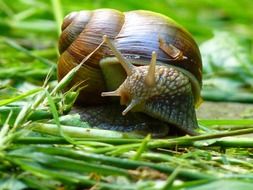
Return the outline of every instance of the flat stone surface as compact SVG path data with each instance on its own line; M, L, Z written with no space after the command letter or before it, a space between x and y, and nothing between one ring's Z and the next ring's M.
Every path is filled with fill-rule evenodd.
M241 118L248 119L253 118L253 104L238 103L224 102L203 102L197 110L197 117L200 119L243 119Z

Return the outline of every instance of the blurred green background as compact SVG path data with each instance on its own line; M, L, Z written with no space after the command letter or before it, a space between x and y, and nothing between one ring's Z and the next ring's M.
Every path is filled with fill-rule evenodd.
M14 1L4 0L0 0L0 77L1 81L0 86L17 87L21 89L32 88L33 85L41 85L51 67L56 64L58 55L57 44L60 24L63 16L72 11L88 9L109 8L117 9L121 11L127 11L139 9L144 9L162 13L172 18L178 22L191 32L199 45L202 55L204 67L204 80L203 95L205 99L219 101L229 101L252 102L253 82L252 78L253 74L253 60L252 56L253 52L253 0L230 1L224 0L196 0L192 1L184 0L126 0L122 1L114 0L87 0L83 1L79 0L74 1L72 0L18 0ZM9 88L7 95L13 91ZM56 79L55 74L53 79Z
M127 0L122 1L114 0L87 0L83 1L79 0L74 1L68 0L61 0L62 9L63 15L75 10L106 8L110 8L117 9L121 11L127 11L139 9L144 9L162 13L176 20L184 26L194 35L198 42L201 42L211 37L214 30L225 30L232 31L246 38L252 36L253 32L251 29L253 26L253 4L251 0L230 1L224 0L196 0L192 1L182 0L144 0ZM31 37L36 35L36 32L43 32L46 37L49 33L52 37L56 36L56 26L54 22L54 14L52 6L49 0L19 0L15 1L1 0L0 6L1 14L1 34L19 36L27 30L26 37Z

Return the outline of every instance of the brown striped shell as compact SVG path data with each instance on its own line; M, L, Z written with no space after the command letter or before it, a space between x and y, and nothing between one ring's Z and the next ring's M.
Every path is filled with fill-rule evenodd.
M150 62L152 51L156 51L158 55L157 60L166 64L174 65L183 69L191 73L197 80L199 87L201 87L202 79L202 65L199 50L197 45L189 33L183 28L171 19L163 15L154 12L138 10L139 11L121 12L110 9L100 9L92 11L87 11L73 12L66 16L62 25L62 33L59 42L59 48L60 56L58 64L58 77L60 81L71 69L79 63L102 42L102 36L106 35L113 40L118 50L128 59L134 64L147 64ZM101 98L101 92L106 91L106 88L102 73L99 66L99 62L102 58L113 56L113 55L106 45L103 45L82 67L75 76L70 86L83 81L88 85L81 93L78 100L88 104L99 103L105 100ZM180 50L187 59L183 59L175 60L159 48L159 38L163 39L166 43L171 44Z

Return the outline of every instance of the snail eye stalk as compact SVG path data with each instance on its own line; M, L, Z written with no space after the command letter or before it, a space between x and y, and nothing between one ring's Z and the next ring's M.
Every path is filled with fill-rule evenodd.
M150 87L154 86L155 84L155 67L156 63L157 55L155 51L153 51L152 54L151 63L150 63L147 75L145 79L145 84Z
M109 39L107 35L105 35L104 34L103 39L107 44L108 46L112 51L117 58L120 63L126 72L129 77L132 74L134 67L127 59L125 59L116 47L113 42Z
M102 97L109 96L120 96L120 93L118 89L117 90L109 92L102 92L101 95Z
M141 100L136 99L132 99L130 103L122 113L122 115L125 115L132 109L141 102L139 101Z

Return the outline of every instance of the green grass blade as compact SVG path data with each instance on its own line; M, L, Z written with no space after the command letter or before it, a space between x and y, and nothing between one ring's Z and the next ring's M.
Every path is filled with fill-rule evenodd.
M139 160L141 157L142 153L146 151L148 142L150 141L151 137L150 133L149 135L146 135L148 136L144 139L143 140L140 147L138 149L136 153L132 159L135 160Z
M23 99L27 97L35 94L43 90L43 88L38 88L31 90L24 93L20 95L16 96L15 97L3 100L0 100L0 106L2 106L18 101Z
M61 26L63 19L63 15L61 5L61 1L59 0L51 0L51 2L52 6L55 19L57 24L57 28L58 34L59 36L61 33Z

